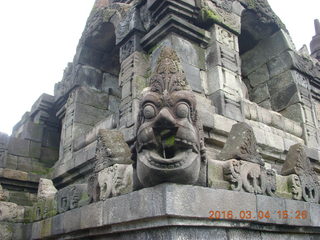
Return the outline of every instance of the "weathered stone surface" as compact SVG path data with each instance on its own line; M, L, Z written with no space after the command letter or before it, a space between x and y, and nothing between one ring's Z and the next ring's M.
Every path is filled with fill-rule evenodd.
M5 194L1 184L0 185L0 201L6 201L7 199L6 195Z
M87 194L87 184L74 184L76 185L71 185L62 189L58 191L57 196L58 212L61 213L80 207L89 203L89 198Z
M49 199L53 199L56 193L57 193L57 189L54 186L52 180L41 178L40 177L39 183L38 192L37 196L40 201L40 199L42 200Z
M257 151L257 145L255 136L251 126L243 122L233 125L226 143L219 156L219 159L225 160L234 159L243 160L258 164L263 165L264 163L261 157Z
M306 154L305 147L300 144L297 144L290 147L286 160L282 168L281 173L283 175L298 174L296 175L302 174L305 172L303 171L308 171L312 168L311 165L310 161L308 159Z
M112 166L107 168L106 168L98 173L97 175L100 192L99 194L100 198L98 199L102 200L106 200L107 198L116 196L132 192L133 188L133 172L132 165L116 164Z
M24 208L14 203L9 202L5 202L1 201L0 204L0 221L12 222L21 221L23 220L24 214Z
M11 224L7 223L1 223L0 226L0 239L5 240L12 240L13 234L13 226Z
M101 170L114 164L131 164L131 152L128 145L124 140L123 134L119 130L114 130L100 129L97 138L97 144L96 155L97 163L95 171Z
M316 173L314 171L310 161L306 154L305 146L301 144L291 145L286 160L282 168L281 173L283 175L295 174L298 175L301 183L302 193L302 197L305 201L318 203L320 195L319 180Z

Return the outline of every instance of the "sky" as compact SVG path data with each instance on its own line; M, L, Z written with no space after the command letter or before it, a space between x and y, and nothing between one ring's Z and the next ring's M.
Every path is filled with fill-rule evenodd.
M1 31L0 44L0 132L11 134L12 128L21 118L24 113L30 110L32 105L42 93L53 94L54 84L62 79L63 71L68 62L72 61L80 37L95 0L56 0L52 1L44 0L5 0L0 2L0 27ZM287 27L297 48L301 48L303 44L308 45L315 34L313 20L320 17L320 0L306 0L302 1L294 0L269 0L270 5Z

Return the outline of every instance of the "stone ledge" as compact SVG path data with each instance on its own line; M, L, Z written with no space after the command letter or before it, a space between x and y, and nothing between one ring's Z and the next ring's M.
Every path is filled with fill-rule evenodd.
M319 212L320 205L297 201L269 197L225 190L219 190L195 186L171 184L162 184L155 187L143 189L129 194L109 199L103 202L99 202L55 216L32 224L32 239L39 239L67 234L70 239L75 239L86 236L100 236L131 231L139 231L147 229L157 229L161 227L186 226L196 228L202 227L223 228L243 228L265 232L269 231L287 233L315 233L320 231L320 220L315 212ZM307 219L295 219L296 211L302 211L307 210ZM221 219L209 219L210 211L220 211ZM276 211L288 211L289 219L280 219ZM271 218L257 218L259 211L265 213L269 210ZM232 211L234 219L223 218L223 211ZM240 218L240 211L244 212ZM249 213L252 217L249 220Z

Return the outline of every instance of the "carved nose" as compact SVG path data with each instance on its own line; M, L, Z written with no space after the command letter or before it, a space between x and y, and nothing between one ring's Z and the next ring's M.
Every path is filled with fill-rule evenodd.
M155 121L154 126L154 127L159 128L170 128L175 126L175 122L176 122L174 118L167 108L163 108L159 113Z

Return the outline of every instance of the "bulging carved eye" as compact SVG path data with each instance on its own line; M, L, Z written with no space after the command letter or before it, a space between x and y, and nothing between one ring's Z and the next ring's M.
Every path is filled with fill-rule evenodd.
M144 117L147 119L151 119L155 117L156 113L155 107L149 104L145 106L143 110Z
M176 115L180 118L184 118L188 117L189 113L189 105L187 103L183 102L181 103L179 103L176 108Z

